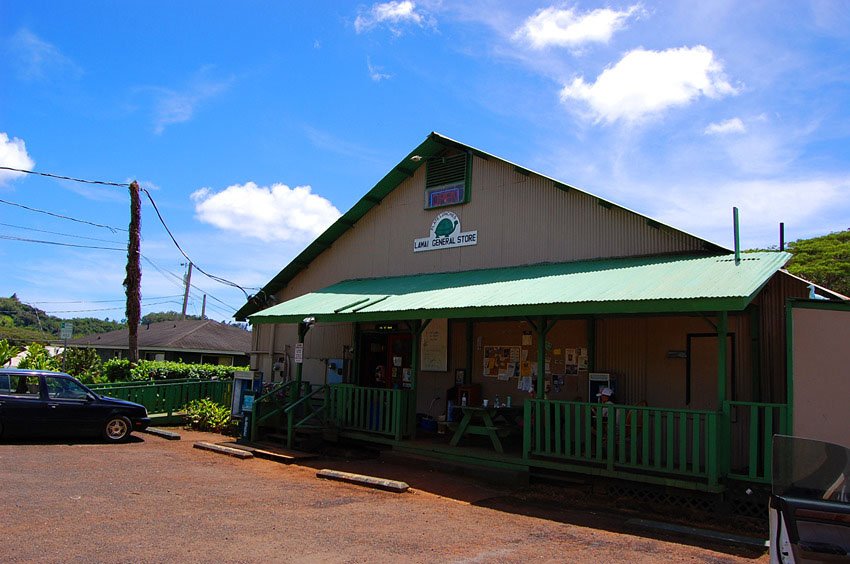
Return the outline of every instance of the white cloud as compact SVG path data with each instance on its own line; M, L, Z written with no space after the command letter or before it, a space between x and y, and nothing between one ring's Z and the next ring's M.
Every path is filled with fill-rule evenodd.
M705 128L704 133L708 135L724 135L736 133L746 133L746 128L743 122L740 118L736 117L716 123L711 123Z
M381 67L372 65L371 61L369 57L367 57L367 66L370 78L376 82L392 78L391 74L380 72L384 69Z
M167 88L158 87L150 89L155 93L154 116L154 132L159 135L170 125L187 122L193 117L199 105L227 90L233 82L233 78L216 80L208 77L210 68L204 67L192 77L187 86L180 91Z
M433 25L433 21L423 11L417 11L415 2L408 0L401 1L391 1L383 3L375 3L367 10L361 10L354 23L355 30L358 34L370 30L379 25L386 25L394 35L402 35L401 24L414 24L420 27L428 25Z
M587 84L581 76L563 88L560 94L562 102L568 103L573 99L587 104L595 121L614 122L619 120L631 122L662 112L670 107L687 105L700 96L715 98L736 94L737 90L728 83L724 75L722 65L711 50L703 46L680 48L657 51L638 49L628 52L615 66L606 68L592 84Z
M583 13L578 13L572 9L560 9L553 6L539 10L525 21L522 27L514 32L514 39L528 42L535 50L551 46L577 48L588 43L607 43L615 32L625 27L627 20L641 10L640 5L634 5L625 10L617 11L606 7Z
M32 158L28 155L24 141L18 138L10 139L6 132L0 132L0 165L25 170L31 170L35 164ZM14 179L24 175L23 173L5 170L0 170L0 186Z
M55 75L77 78L83 73L81 68L52 44L43 40L26 28L21 28L10 39L11 52L15 55L15 62L18 67L19 76L26 80L43 80Z
M197 216L201 221L225 230L260 239L267 242L276 241L310 241L320 234L340 216L340 212L326 199L313 193L310 186L299 186L291 188L283 184L275 184L270 187L259 187L253 181L240 185L232 185L216 193L208 188L199 189L191 195Z

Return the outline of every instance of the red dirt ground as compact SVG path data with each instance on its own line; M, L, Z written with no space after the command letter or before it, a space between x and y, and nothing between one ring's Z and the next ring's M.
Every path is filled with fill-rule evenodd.
M632 527L626 522L641 513L611 502L598 504L577 490L552 486L535 486L521 489L493 486L472 477L440 472L420 462L390 456L376 460L324 460L290 466L259 459L241 460L191 448L195 441L221 442L222 436L180 430L183 441L169 441L145 434L122 446L91 442L0 442L0 509L4 531L0 559L5 562L255 562L520 562L768 562L763 550ZM413 489L403 495L315 478L318 467L334 468L407 481ZM757 532L732 524L736 534L758 536Z

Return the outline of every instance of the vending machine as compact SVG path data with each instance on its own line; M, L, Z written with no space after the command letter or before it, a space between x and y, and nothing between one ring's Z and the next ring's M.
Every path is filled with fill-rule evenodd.
M588 374L588 401L591 402L599 401L597 395L602 389L607 387L613 390L616 397L616 385L615 378L612 377L610 373L594 373L592 372Z

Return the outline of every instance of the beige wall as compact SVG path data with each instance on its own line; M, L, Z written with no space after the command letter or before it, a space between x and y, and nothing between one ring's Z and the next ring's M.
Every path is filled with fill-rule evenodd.
M799 436L835 443L850 448L850 424L848 418L850 391L850 311L833 311L796 307L793 311L792 329L793 339L793 434Z
M525 176L514 171L512 166L493 160L483 160L476 157L473 162L471 203L434 210L423 210L425 167L420 167L412 178L404 182L312 262L309 267L297 275L277 297L280 302L346 279L455 271L529 264L700 250L702 243L694 237L670 230L650 227L643 218L616 207L607 209L599 205L596 198L575 190L566 192L554 187L552 181L533 175ZM427 236L431 223L438 213L448 209L459 216L462 231L477 230L479 242L476 246L413 253L413 239Z

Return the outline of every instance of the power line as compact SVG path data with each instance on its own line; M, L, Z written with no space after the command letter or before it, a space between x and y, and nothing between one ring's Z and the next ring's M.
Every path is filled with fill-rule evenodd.
M22 238L0 234L0 239L13 240L13 241L26 242L68 247L94 249L103 250L126 251L126 248L119 248L96 246L75 244L41 240Z
M165 222L152 197L147 189L140 189L146 194L152 205L159 219L172 241L183 256L188 260L193 263L195 268L200 272L209 278L225 285L237 288L245 295L246 301L249 297L247 291L241 286L229 280L209 274L196 264L192 260L185 252L179 244Z
M103 242L112 243L121 243L117 241L71 234L40 229L29 227L4 223L0 223L0 226L4 226L19 229L62 236L83 239Z
M25 302L30 305L37 304L60 304L105 303L124 302L127 300L123 299L101 300L88 300L66 301L31 301ZM143 298L143 301L148 300L160 300L181 297L180 295L170 295L168 296L161 296L157 297Z
M28 170L4 166L0 166L0 169L35 175L83 183L120 187L129 187L129 183L119 183L95 180L88 180L65 176Z
M237 288L245 295L246 301L249 297L248 292L241 286L227 279L210 274L194 263L179 244L167 225L149 191L144 188L140 188L147 196L160 222L163 226L174 244L183 256L192 263L197 270L209 278L222 284ZM0 169L82 183L121 187L130 187L131 183L119 183L95 180L88 180L67 176L40 172L4 166L0 166ZM53 216L109 229L113 231L117 230L128 231L127 229L121 229L68 217L10 202L1 199L0 202ZM57 243L44 242L50 244L59 244Z
M0 199L0 203L18 207L31 211L44 214L63 219L108 229L114 233L117 231L129 231L126 229L119 228L87 221L47 211L8 201Z
M89 312L108 311L123 310L123 307L119 306L120 307L106 308L89 309L69 310L54 310L46 311L44 312L50 314L63 313L80 313ZM172 303L182 303L175 300L166 300L166 301L144 304L144 305L148 307Z
M169 276L173 278L178 282L174 283L181 288L184 288L184 279L180 276L157 265L150 259L142 254L142 258L163 275ZM199 287L194 284L190 284L190 287L203 293L213 300L218 302L233 311L237 309L213 295L209 292Z

